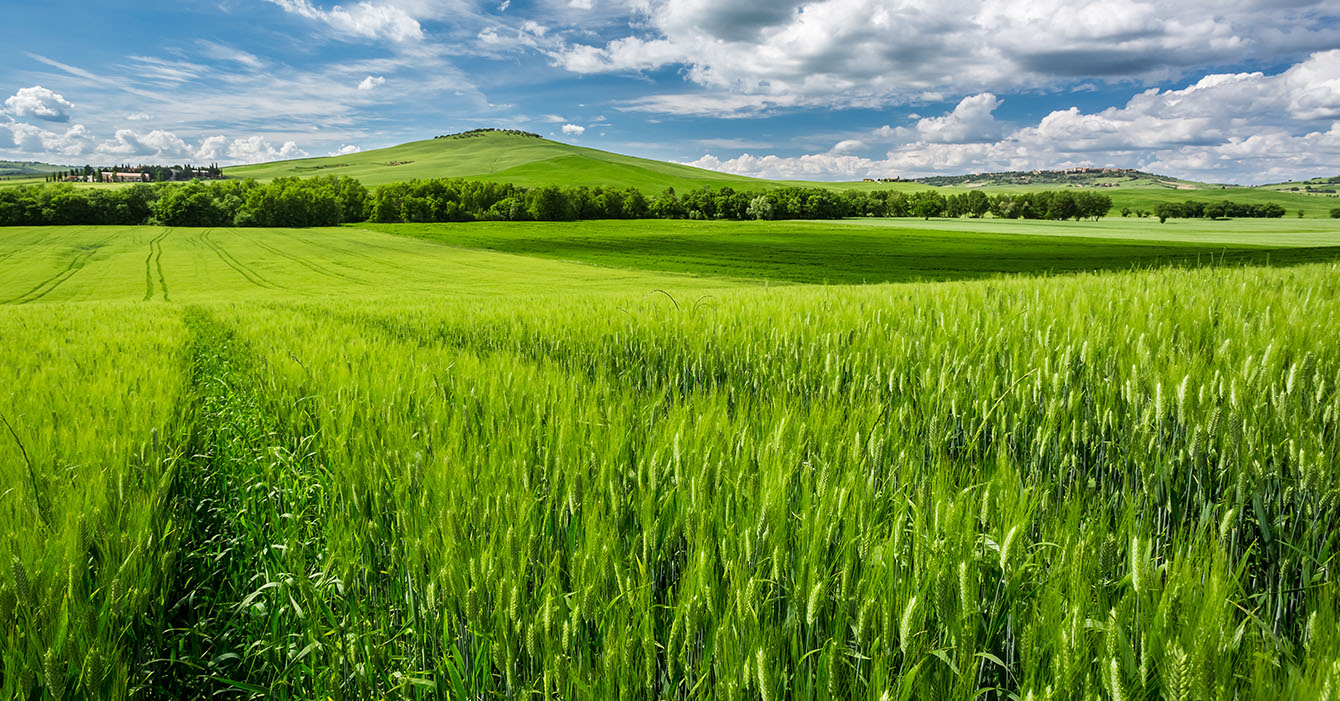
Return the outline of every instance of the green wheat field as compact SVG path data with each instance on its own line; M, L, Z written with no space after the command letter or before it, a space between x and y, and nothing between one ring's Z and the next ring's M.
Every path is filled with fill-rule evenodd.
M470 224L318 229L0 228L0 698L561 699L1257 699L1340 698L1340 225L1306 221L1153 224L1112 219L1095 223L960 222Z

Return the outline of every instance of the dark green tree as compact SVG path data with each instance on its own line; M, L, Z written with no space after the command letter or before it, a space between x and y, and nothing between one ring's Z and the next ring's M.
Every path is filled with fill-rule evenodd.
M934 191L922 191L911 195L910 208L911 215L928 220L929 218L943 215L946 209L947 204L944 196Z

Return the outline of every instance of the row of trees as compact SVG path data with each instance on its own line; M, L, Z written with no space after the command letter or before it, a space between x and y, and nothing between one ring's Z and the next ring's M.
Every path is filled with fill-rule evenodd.
M0 226L24 225L157 224L169 226L245 226L290 227L324 226L365 220L369 193L361 183L349 177L327 176L314 178L280 178L264 185L252 180L205 182L142 184L116 189L81 188L65 184L0 189Z
M989 213L1002 218L1055 219L1099 218L1111 209L1111 198L1097 193L1060 191L989 196L980 190L946 196L933 190L909 194L894 191L836 192L824 189L795 187L759 192L704 188L677 194L673 188L651 198L634 188L545 186L528 189L504 184L449 180L421 180L385 185L371 195L369 218L376 222L489 221L668 218L676 219L835 219L849 217L980 217Z
M1191 200L1182 202L1164 202L1157 205L1153 213L1163 222L1171 218L1207 218L1214 219L1237 218L1280 218L1286 215L1286 209L1277 203L1271 202L1260 204L1246 204L1223 200L1208 203Z
M1089 191L1070 191L1062 190L1012 194L1001 194L991 198L991 213L998 218L1061 220L1099 219L1107 215L1112 206L1111 198L1107 195Z
M984 217L1055 220L1101 218L1112 209L1109 196L1089 191L1047 191L990 195L979 190L947 195L932 190L910 193L892 191L838 192L817 188L792 187L760 192L705 188L679 193L672 189L651 197L634 188L545 186L525 188L510 184L449 179L419 180L388 184L369 192L361 183L345 175L308 178L282 178L263 184L248 180L207 182L138 184L115 190L79 188L66 184L0 189L0 225L140 224L151 223L174 226L239 226L304 227L370 220L380 222L547 221L662 218L743 220L752 219L833 219L849 217ZM1279 217L1285 212L1278 204L1244 205L1226 201L1209 203L1191 202L1161 204L1154 213L1161 217Z

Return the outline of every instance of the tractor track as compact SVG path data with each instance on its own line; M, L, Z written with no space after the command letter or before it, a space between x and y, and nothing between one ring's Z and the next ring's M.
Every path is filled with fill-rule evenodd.
M352 276L329 270L322 266L297 255L288 253L267 244L254 237L244 236L259 247L277 256L287 259L319 274L349 282L366 284L365 280Z
M206 229L201 236L201 240L228 266L251 283L261 288L280 289L280 286L270 282L225 251L222 246L210 238L213 229Z
M313 239L295 236L295 240L315 246L323 247L328 250L340 253L353 259L374 266L364 265L356 265L349 263L339 263L344 267L359 271L376 275L378 271L373 267L388 268L400 272L408 271L409 267L388 258L373 257L369 250L396 250L373 244L365 244L365 248L361 250L344 247L330 241L318 241Z
M162 241L171 233L171 229L166 229L156 237L150 240L149 244L150 250L145 262L146 286L145 301L150 301L154 294L154 271L156 268L158 284L162 291L163 301L169 301L169 296L161 261L162 253Z
M86 247L81 247L80 251L72 258L68 266L60 272L44 280L24 294L5 300L2 304L25 304L37 301L49 294L82 269L93 255L105 245L106 241Z

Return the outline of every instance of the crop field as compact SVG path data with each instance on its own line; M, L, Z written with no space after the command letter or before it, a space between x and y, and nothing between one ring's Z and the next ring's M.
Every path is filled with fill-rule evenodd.
M1149 223L955 228L937 222L729 223L590 222L570 225L416 225L298 229L0 228L0 613L0 698L331 698L1110 699L1333 698L1340 693L1340 343L1340 234L1235 222L1201 239Z
M1340 260L1340 222L1319 221L1297 228L1246 221L1223 223L1215 229L1195 222L1161 225L1156 221L1040 222L1009 220L959 220L851 219L840 222L767 222L601 221L572 223L366 224L362 227L469 248L576 261L614 267L797 283L864 283L975 279L1018 273L1033 274L1162 267L1192 267L1201 265L1286 264Z
M914 228L948 232L1015 234L1035 236L1053 236L1211 245L1281 248L1290 247L1332 247L1340 245L1340 219L1238 219L1234 220L1172 219L1161 225L1157 219L1139 219L1110 216L1098 221L1027 221L990 219L934 219L923 221L872 218L842 220L847 225L883 228L901 228L911 224Z

